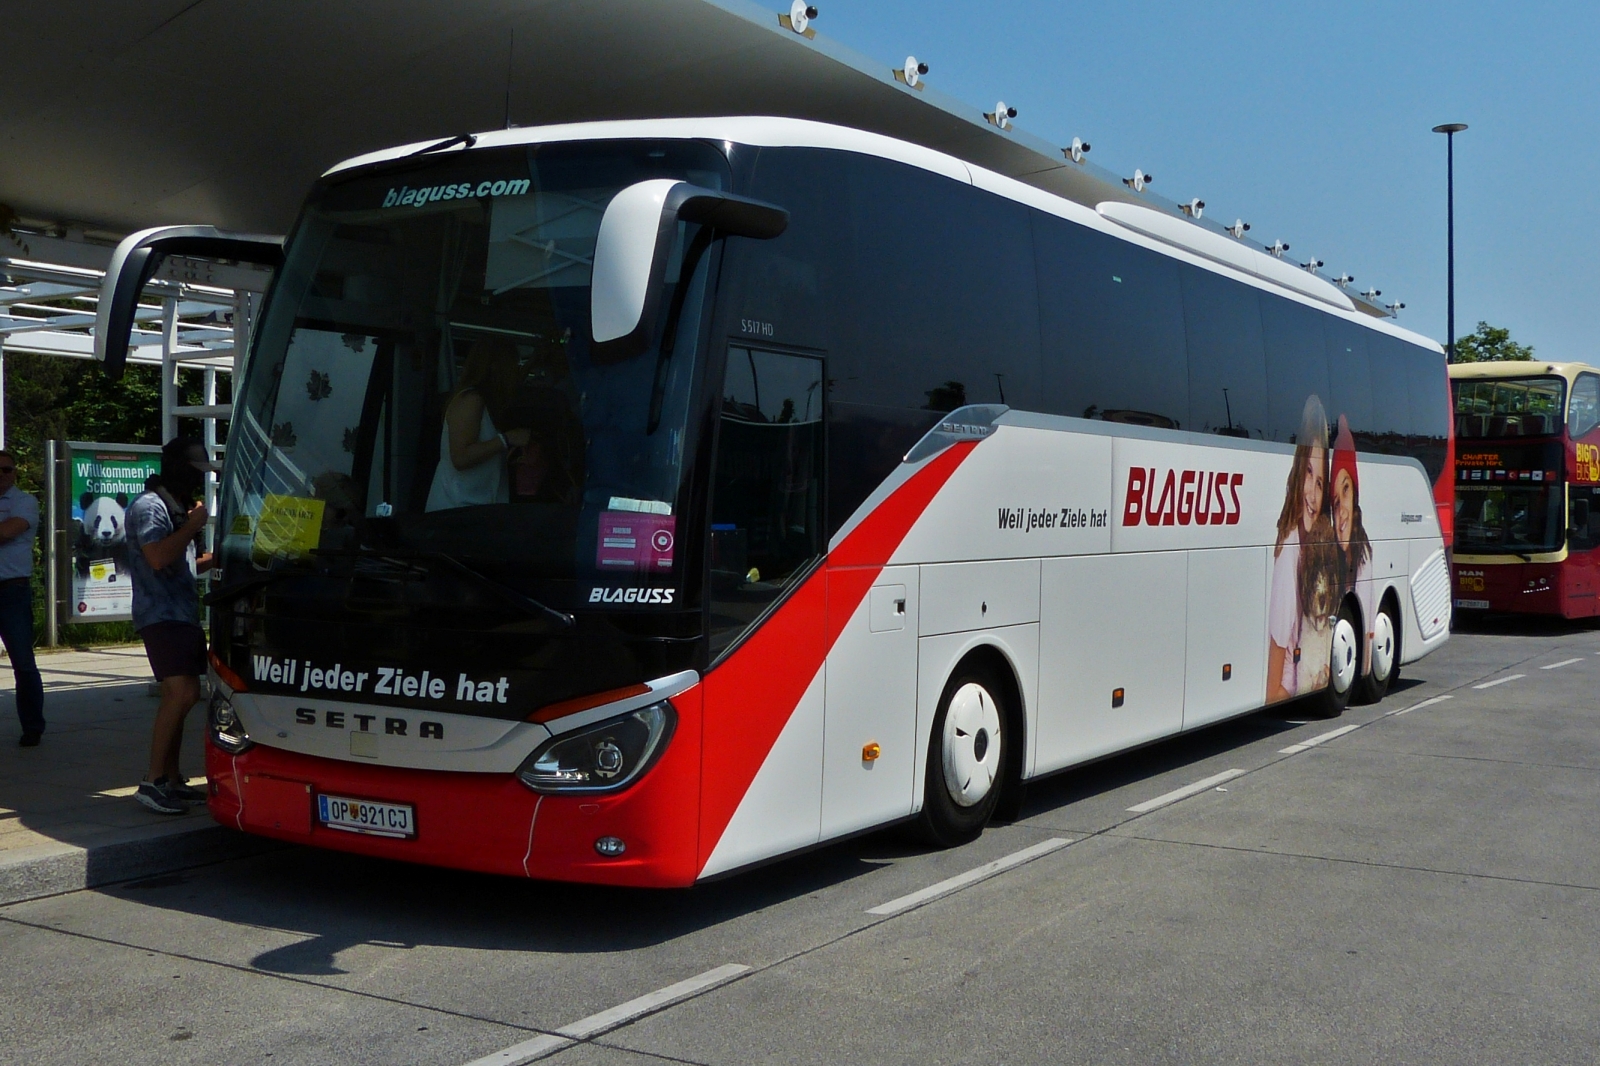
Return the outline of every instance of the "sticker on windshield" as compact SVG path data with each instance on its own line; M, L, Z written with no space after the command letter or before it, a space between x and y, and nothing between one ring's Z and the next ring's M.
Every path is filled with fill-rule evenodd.
M389 189L382 202L382 208L403 207L422 207L429 203L443 200L472 199L484 197L519 196L527 194L531 186L531 179L517 179L483 180L476 183L465 182L431 186L414 189L404 185Z
M602 571L629 571L637 573L664 573L673 566L676 516L637 512L607 510L600 517L596 565Z

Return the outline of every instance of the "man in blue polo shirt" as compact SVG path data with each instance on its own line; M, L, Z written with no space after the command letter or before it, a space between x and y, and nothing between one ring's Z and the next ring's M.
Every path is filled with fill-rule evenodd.
M39 521L39 507L35 498L16 485L16 461L10 453L0 450L0 635L15 673L17 710L22 730L19 745L26 747L37 746L45 729L43 685L33 652L32 590L33 546Z
M208 517L205 505L196 502L204 483L204 473L214 468L202 443L191 438L176 438L163 446L160 474L147 480L146 490L128 506L126 525L129 566L133 589L132 612L134 625L144 642L152 671L160 686L160 703L153 729L149 773L136 792L138 802L162 814L183 814L189 803L204 801L205 792L189 787L178 765L184 720L201 696L200 678L206 671L206 642L200 619L196 577L212 567L211 554L197 555L196 543L203 536Z

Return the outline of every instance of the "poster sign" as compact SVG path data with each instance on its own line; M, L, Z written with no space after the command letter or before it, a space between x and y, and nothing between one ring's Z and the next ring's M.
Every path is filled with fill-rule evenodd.
M125 517L128 504L144 490L146 478L159 472L160 448L148 446L71 442L67 445L70 482L70 594L65 621L107 621L131 619L132 589L128 568Z

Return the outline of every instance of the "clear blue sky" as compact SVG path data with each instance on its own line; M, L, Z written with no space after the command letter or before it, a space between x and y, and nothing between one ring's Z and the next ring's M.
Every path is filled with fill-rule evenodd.
M1446 330L1445 137L1429 132L1436 123L1467 122L1472 128L1456 137L1457 334L1467 334L1480 318L1508 328L1542 358L1600 361L1593 320L1600 292L1600 101L1600 3L1371 3L1239 2L1202 5L1127 1L1111 4L1014 0L985 4L938 0L819 0L818 32L893 67L911 52L930 64L929 84L968 103L990 105L1000 98L1019 109L1018 126L1061 144L1078 135L1092 144L1094 162L1123 174L1139 167L1157 177L1153 188L1171 199L1203 198L1210 216L1250 221L1254 237L1290 241L1293 255L1322 258L1330 276L1349 270L1361 290L1373 285L1407 304L1399 322L1443 342Z

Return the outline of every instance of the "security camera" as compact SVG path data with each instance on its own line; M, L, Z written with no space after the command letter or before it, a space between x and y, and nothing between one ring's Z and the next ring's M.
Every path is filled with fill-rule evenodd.
M1394 303L1386 304L1385 306L1392 316L1397 316L1398 311L1404 309L1407 305L1403 302L1396 302Z
M1197 219L1201 218L1205 207L1205 201L1195 198L1187 203L1180 205L1180 210L1186 215L1192 218Z
M1077 137L1074 137L1071 145L1063 149L1063 154L1073 162L1082 164L1086 153L1091 150L1091 146Z
M1300 264L1303 269L1313 273L1319 268L1323 266L1324 262L1313 257L1310 261Z
M809 5L802 0L793 0L788 17L788 27L797 34L806 35L809 28L809 21L818 17L818 11L815 6Z
M1359 293L1362 297L1370 302L1374 302L1382 295L1381 290L1374 288Z
M1276 257L1280 257L1291 247L1288 243L1281 240L1275 240L1266 250Z
M1355 280L1354 276L1345 273L1332 280L1341 287L1348 287Z
M985 119L1002 130L1009 130L1011 126L1010 120L1016 117L1018 113L1017 108L1008 106L1003 100L996 103L994 112L985 114Z
M1243 239L1244 234L1251 229L1250 225L1241 219L1237 219L1233 226L1225 227L1226 232L1237 239Z
M904 83L913 88L920 88L920 78L928 73L929 67L927 63L919 61L915 55L907 56L903 67L895 72Z
M1136 169L1132 178L1123 178L1123 183L1131 188L1136 192L1142 193L1147 185L1153 182L1153 175L1146 174L1141 169Z

